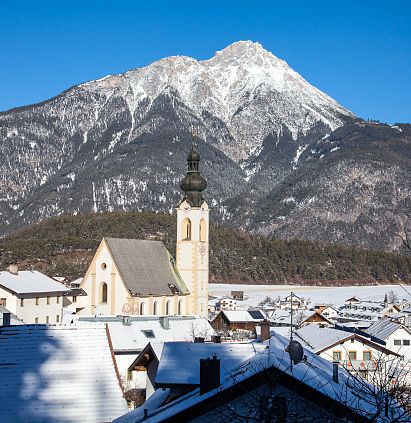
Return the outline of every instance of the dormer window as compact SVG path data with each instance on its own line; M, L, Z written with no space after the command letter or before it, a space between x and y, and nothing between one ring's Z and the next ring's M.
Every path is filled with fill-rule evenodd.
M155 338L155 336L154 331L150 329L151 330L142 330L141 332L148 338Z

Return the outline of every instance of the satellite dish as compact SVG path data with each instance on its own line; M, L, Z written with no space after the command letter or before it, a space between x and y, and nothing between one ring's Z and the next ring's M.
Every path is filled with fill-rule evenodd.
M289 354L291 359L294 364L297 364L303 359L304 355L304 351L302 346L298 341L292 340L291 340L286 350Z

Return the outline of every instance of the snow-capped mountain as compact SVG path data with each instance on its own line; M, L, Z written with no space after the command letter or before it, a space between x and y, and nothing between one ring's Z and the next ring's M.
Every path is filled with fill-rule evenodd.
M146 67L134 70L121 75L108 76L100 80L83 84L78 87L90 93L104 93L107 100L113 95L120 95L125 101L132 119L129 137L137 136L142 131L139 127L142 105L150 104L162 94L174 94L199 118L204 121L204 115L211 115L224 123L232 138L219 139L216 146L237 162L248 159L261 145L268 133L280 134L285 126L296 140L300 134L306 134L317 122L322 122L332 130L342 125L345 117L353 117L352 113L346 110L335 101L311 85L289 67L285 61L279 59L256 43L240 41L217 53L210 60L198 61L192 58L179 56L163 59Z
M258 215L269 192L271 196L292 177L303 173L308 185L313 182L304 170L323 162L320 152L334 156L336 141L332 141L331 134L343 125L358 125L359 120L334 100L311 85L285 63L256 43L240 41L218 52L211 59L202 61L180 56L165 58L145 67L78 85L43 103L11 110L0 114L0 231L6 232L23 224L37 221L54 214L123 209L153 209L170 211L180 196L178 182L185 172L185 156L191 142L191 131L195 128L198 146L203 158L202 169L209 182L207 196L215 212L215 219L222 221L241 221L244 226L274 233L281 226L281 236L287 236L287 217L277 226L278 217L268 213L270 222Z

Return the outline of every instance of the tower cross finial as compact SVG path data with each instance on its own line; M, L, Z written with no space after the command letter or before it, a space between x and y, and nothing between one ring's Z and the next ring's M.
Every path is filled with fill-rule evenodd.
M192 127L192 147L195 147L196 145L196 134L195 129L193 124Z

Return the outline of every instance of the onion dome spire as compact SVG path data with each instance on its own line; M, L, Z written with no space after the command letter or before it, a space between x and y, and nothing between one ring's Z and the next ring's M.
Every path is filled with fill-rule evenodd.
M191 150L188 155L187 160L187 173L180 183L180 187L185 193L184 199L193 207L201 207L204 200L202 193L207 187L207 181L200 175L199 169L200 155L196 147L193 142Z

